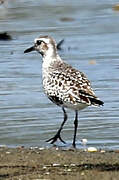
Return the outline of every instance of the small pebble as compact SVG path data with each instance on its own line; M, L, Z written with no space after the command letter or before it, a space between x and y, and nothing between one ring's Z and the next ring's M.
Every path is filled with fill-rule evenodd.
M67 169L68 173L69 172L73 171L71 169Z
M85 175L83 171L81 174L83 177Z
M104 150L99 151L102 153L103 153L107 152Z
M41 151L45 149L45 148L42 147L38 149Z
M69 165L75 167L77 165L75 164L74 165L73 163Z
M57 154L58 157L62 156L60 155L62 154Z
M12 152L7 151L6 154L10 154Z
M91 147L87 148L87 151L90 152L97 152L98 151L97 148L93 147Z
M38 149L37 145L36 147L30 147L31 150Z
M46 169L48 167L44 166L43 165L43 169Z
M53 166L54 167L60 166L60 164L54 163Z

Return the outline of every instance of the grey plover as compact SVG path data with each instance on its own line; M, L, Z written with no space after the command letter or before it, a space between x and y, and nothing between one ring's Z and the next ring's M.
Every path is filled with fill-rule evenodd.
M64 115L64 119L59 129L54 137L53 137L46 141L51 143L51 144L55 143L58 139L62 142L65 143L65 141L61 138L60 134L67 119L67 114L65 108L69 108L75 111L74 128L73 147L76 147L76 136L78 124L78 111L92 105L97 106L103 105L104 103L99 98L95 96L95 94L92 89L91 86L90 82L85 75L85 74L74 68L73 67L62 60L57 51L57 46L55 41L52 37L48 36L40 36L34 40L34 45L31 47L25 50L24 53L27 53L32 51L36 51L42 55L43 62L42 66L43 86L45 94L46 94L51 101L62 108Z

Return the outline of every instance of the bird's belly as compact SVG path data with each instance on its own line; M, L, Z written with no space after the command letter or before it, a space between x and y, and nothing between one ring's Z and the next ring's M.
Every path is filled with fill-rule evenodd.
M63 106L67 108L80 111L81 110L87 107L88 107L88 105L84 103L73 104L69 103L63 103Z

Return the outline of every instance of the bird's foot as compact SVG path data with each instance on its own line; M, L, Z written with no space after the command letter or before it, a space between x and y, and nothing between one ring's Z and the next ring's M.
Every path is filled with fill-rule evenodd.
M73 141L72 146L73 149L76 149L76 145L75 141Z
M56 142L59 139L63 143L66 144L66 142L61 138L60 133L57 133L56 135L45 142L50 142L52 144ZM51 142L50 141L51 141Z

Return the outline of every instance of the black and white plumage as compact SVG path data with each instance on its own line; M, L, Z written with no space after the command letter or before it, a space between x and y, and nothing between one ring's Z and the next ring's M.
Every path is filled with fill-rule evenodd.
M104 103L95 96L95 94L92 89L91 86L90 82L84 74L78 70L77 70L63 61L58 54L57 50L57 46L55 40L49 36L40 36L34 40L34 46L31 47L24 51L24 53L27 53L35 50L41 54L43 59L42 69L43 81L43 87L46 94L51 101L62 108L64 115L64 120L55 136L46 142L51 141L52 144L57 141L58 137L63 143L65 143L62 139L60 135L63 126L67 119L67 114L65 110L65 108L69 108L74 110L75 112L75 117L74 124L75 128L74 130L73 147L76 147L76 137L78 122L78 111L92 105L97 106L103 105Z

